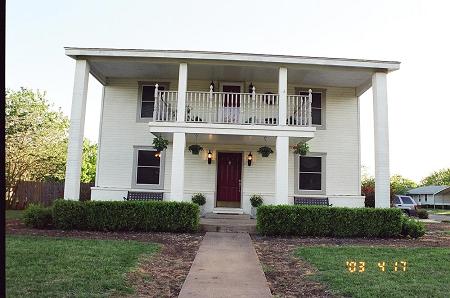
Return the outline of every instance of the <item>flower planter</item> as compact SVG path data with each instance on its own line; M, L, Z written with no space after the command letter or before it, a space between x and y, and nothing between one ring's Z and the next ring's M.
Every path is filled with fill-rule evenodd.
M206 213L205 209L205 205L201 205L200 208L200 217L204 218L202 217L204 217Z
M199 145L191 145L188 147L189 151L191 151L193 155L199 155L199 152L203 150L203 149L204 148Z
M166 149L169 143L169 141L165 139L160 136L158 136L153 139L153 147L158 151L156 152L160 152Z
M306 143L299 143L293 147L295 155L296 154L300 154L298 155L304 156L308 154L309 150L309 145Z
M252 205L251 210L251 214L250 214L252 219L256 219L257 215L257 207L253 207Z
M258 149L258 154L259 152L262 156L263 157L270 157L268 156L274 152L271 148L267 146L263 146Z

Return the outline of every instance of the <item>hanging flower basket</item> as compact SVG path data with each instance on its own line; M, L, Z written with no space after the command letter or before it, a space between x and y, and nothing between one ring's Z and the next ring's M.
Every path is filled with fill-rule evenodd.
M190 145L188 148L190 152L191 151L193 155L199 155L199 152L203 150L203 147L199 146L201 145L195 144L194 145Z
M263 158L264 157L268 157L271 154L275 152L269 147L267 146L263 146L259 148L257 152L261 154Z
M158 136L153 139L153 147L159 152L163 151L163 150L167 149L169 142L168 140L161 137L162 136Z
M309 150L309 146L306 142L304 143L299 143L293 147L295 155L296 154L298 154L303 156L307 154L308 154Z

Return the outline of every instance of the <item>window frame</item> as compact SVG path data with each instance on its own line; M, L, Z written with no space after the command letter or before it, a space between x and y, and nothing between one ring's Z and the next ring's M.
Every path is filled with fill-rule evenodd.
M314 93L321 93L321 109L320 107L321 113L321 123L320 125L314 124L312 124L312 126L317 128L318 129L326 129L326 97L327 89L323 88L303 87L296 87L295 90L295 94L300 96L300 92L309 92L309 89L311 89L313 94Z
M300 164L300 154L294 154L294 189L294 195L326 195L326 153L320 152L310 152L304 156L309 157L321 157L321 190L303 190L299 189L299 184Z
M140 150L151 151L157 152L152 146L133 146L133 156L132 179L132 183L131 183L133 188L146 189L164 189L165 157L165 150L161 152L159 170L160 168L159 177L159 184L137 184L138 166L138 153Z
M150 117L141 117L142 105L142 101L143 87L146 86L154 86L157 84L162 87L164 87L164 91L169 91L170 84L169 82L165 82L145 81L139 81L138 84L138 90L137 107L136 122L148 122L153 121L153 115Z

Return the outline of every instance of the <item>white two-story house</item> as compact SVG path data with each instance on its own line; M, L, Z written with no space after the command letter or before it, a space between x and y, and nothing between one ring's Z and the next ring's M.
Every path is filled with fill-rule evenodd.
M333 206L364 207L364 199L360 191L360 125L359 96L369 88L373 88L376 194L376 207L389 207L389 166L388 111L386 80L388 73L399 69L399 62L315 57L218 52L82 48L65 48L65 54L76 60L65 188L65 199L79 199L79 189L83 133L89 73L93 75L103 86L96 182L92 190L92 200L122 200L130 192L154 192L163 195L164 200L189 201L193 193L203 193L207 198L206 211L250 212L249 197L253 194L262 195L265 204L293 204L294 197L327 198ZM159 154L152 146L154 136L159 136L169 141L168 148ZM310 151L305 157L294 153L292 147L302 142L309 144ZM269 146L274 152L264 158L257 150L263 146ZM197 156L187 149L190 145L200 145L203 149Z

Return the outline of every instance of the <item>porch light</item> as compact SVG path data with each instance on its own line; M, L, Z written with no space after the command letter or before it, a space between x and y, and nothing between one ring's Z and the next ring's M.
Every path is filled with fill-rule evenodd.
M251 152L250 152L247 157L248 166L251 166L253 156L252 156Z
M208 153L207 158L208 156L208 164L211 164L212 158L212 153L209 149Z
M214 88L215 86L213 81L211 81L210 85L210 89L212 89L213 92L214 90ZM211 88L211 87L212 87L213 88Z
M160 151L156 151L155 156L155 157L160 158L161 156L161 152Z

